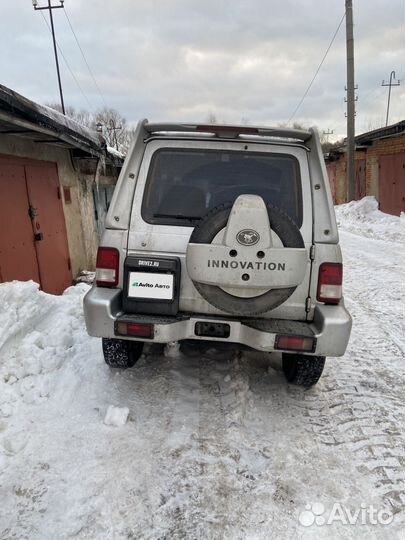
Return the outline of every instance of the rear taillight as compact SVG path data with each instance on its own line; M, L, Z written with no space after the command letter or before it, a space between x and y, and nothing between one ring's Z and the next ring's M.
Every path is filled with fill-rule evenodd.
M99 247L97 252L96 271L96 285L100 287L114 287L118 284L119 272L119 252L116 248L106 247Z
M342 297L342 289L343 267L341 263L324 263L320 265L318 277L317 300L327 304L338 304Z

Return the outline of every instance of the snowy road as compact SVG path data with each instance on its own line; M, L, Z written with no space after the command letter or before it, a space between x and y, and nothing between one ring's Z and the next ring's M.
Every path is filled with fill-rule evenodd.
M404 221L384 216L360 206L338 209L345 263L345 299L355 321L350 347L342 359L329 359L319 385L307 390L285 384L277 358L253 352L199 350L153 349L131 370L114 374L104 365L99 340L86 336L80 302L87 285L70 288L62 298L39 293L33 283L0 285L0 357L0 539L58 540L63 539L226 539L311 538L401 539L405 538L405 312L405 240ZM372 519L326 523L335 504L352 512L374 508L385 512L386 524L372 524ZM108 405L130 408L128 423L120 428L102 424ZM319 522L313 524L306 505L314 503Z

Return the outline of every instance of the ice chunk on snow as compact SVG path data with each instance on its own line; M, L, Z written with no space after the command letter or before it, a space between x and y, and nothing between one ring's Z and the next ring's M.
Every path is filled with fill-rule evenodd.
M104 420L104 424L109 425L116 426L120 426L124 425L127 421L129 413L129 409L126 407L117 407L110 405L107 410Z

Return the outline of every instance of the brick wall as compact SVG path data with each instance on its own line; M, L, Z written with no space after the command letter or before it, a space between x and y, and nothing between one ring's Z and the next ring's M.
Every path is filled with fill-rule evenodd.
M339 158L331 162L327 163L327 169L331 183L334 179L334 186L330 186L334 195L334 204L342 204L347 202L347 167L346 154L341 154ZM355 157L356 161L366 158L366 150L357 150Z
M335 204L341 204L347 201L347 167L346 156L342 155L336 163L335 189L335 197L336 199Z

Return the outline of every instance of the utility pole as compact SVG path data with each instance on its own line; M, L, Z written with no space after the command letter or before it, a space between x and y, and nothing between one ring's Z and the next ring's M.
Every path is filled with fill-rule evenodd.
M323 130L322 134L326 137L326 141L327 143L329 139L329 135L330 135L334 133L334 130L330 130L329 127L327 131Z
M35 10L48 10L50 16L51 30L52 34L54 51L57 73L59 88L61 104L63 114L65 114L65 108L62 88L58 57L54 26L53 20L52 9L64 8L64 0L60 0L60 5L52 5L50 0L48 0L48 6L40 7L38 5L38 0L32 0L32 3Z
M346 41L347 63L347 83L346 87L347 91L347 196L348 202L355 199L356 186L355 171L355 95L354 72L354 48L353 25L353 11L352 0L345 0L346 14Z
M396 81L398 82L393 83L392 80L396 78L395 71L393 70L390 75L389 83L385 83L383 79L381 86L385 86L389 87L388 98L387 108L386 119L386 126L388 126L389 114L390 103L391 93L391 87L394 86L400 86L400 80Z
M115 142L115 147L118 151L119 149L117 134L117 130L118 131L122 130L122 125L117 126L115 123L114 119L110 118L110 127L107 127L107 131L109 134L110 141L113 143Z

